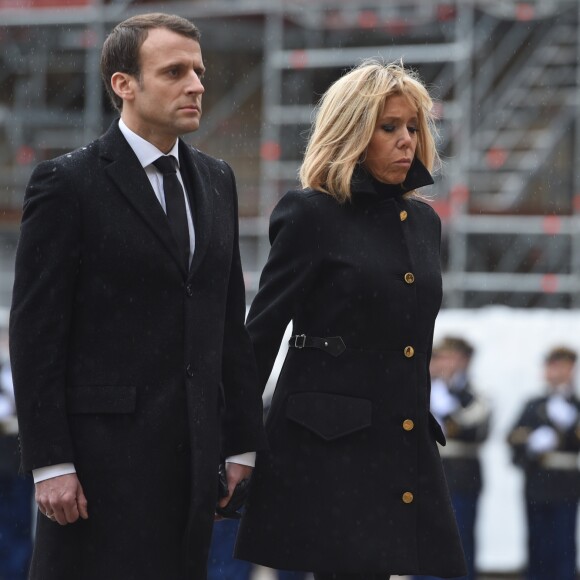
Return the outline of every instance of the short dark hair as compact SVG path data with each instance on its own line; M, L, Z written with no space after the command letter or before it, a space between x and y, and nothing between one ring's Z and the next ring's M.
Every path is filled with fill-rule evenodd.
M449 350L463 354L467 359L471 358L474 352L474 347L468 342L464 339L460 337L451 336L447 336L440 341L435 347L437 352L440 352L444 350Z
M134 16L118 24L107 37L104 43L101 55L101 75L107 91L113 105L120 112L122 108L122 99L112 90L111 79L112 75L117 72L122 72L140 78L140 62L139 55L140 49L151 29L164 28L199 42L201 37L200 32L196 26L188 20L179 16L160 13L148 13Z
M577 353L571 349L567 347L563 346L559 346L551 349L547 354L545 360L547 364L554 362L561 361L568 361L574 364L577 360Z

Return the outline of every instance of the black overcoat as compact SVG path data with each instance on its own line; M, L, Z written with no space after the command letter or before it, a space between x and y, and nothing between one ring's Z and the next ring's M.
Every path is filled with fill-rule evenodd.
M230 455L258 449L265 445L259 389L249 338L244 327L245 297L238 245L237 206L234 176L228 165L180 142L181 171L188 189L195 222L196 248L188 273L181 261L165 215L138 160L115 123L103 137L77 151L38 165L26 190L10 323L10 348L20 430L24 470L73 461L88 500L89 520L62 527L39 515L31 578L46 580L188 580L204 578L216 497L221 434L221 453Z
M404 198L402 188L380 193L368 176L359 170L353 183L353 201L341 205L325 193L309 190L287 192L272 213L270 230L271 252L247 320L253 342L262 384L266 383L287 324L292 320L293 334L311 337L342 337L347 349L337 356L316 348L290 348L280 374L266 423L270 451L258 454L247 509L240 526L236 556L276 568L299 570L461 576L466 570L436 442L445 438L429 410L429 365L435 320L442 297L440 265L440 220L430 206L414 197ZM427 171L416 163L412 168L413 186L433 182Z

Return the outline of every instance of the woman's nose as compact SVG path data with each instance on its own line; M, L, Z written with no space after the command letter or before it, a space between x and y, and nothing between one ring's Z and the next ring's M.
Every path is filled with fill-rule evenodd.
M408 129L404 128L401 135L398 143L399 147L409 147L412 142L412 138L410 133Z

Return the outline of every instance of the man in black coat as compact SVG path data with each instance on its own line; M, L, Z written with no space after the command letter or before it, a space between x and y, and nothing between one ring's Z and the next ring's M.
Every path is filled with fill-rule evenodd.
M580 493L580 401L574 392L573 380L577 356L576 352L566 347L555 347L547 354L544 367L547 392L544 396L536 397L528 401L507 438L512 450L514 463L525 471L525 499L528 530L528 561L527 580L543 580L549 578L561 580L576 580L576 523Z
M46 580L204 579L217 496L217 470L221 455L229 458L228 477L230 491L251 473L252 452L265 446L260 398L250 342L244 328L245 296L238 244L236 187L231 167L185 144L178 136L197 130L201 115L203 64L197 28L182 18L160 14L136 16L118 25L104 43L101 65L106 88L121 116L101 138L77 151L38 165L26 190L10 324L10 342L24 470L34 472L39 518L30 578Z

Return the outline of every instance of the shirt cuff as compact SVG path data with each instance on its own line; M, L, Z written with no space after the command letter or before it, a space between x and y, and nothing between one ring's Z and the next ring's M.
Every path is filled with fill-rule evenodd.
M256 456L256 452L247 452L242 454L231 456L226 459L226 463L234 463L251 467L255 467Z
M76 473L76 471L73 463L63 463L32 470L34 481L35 484L48 479L64 475Z

